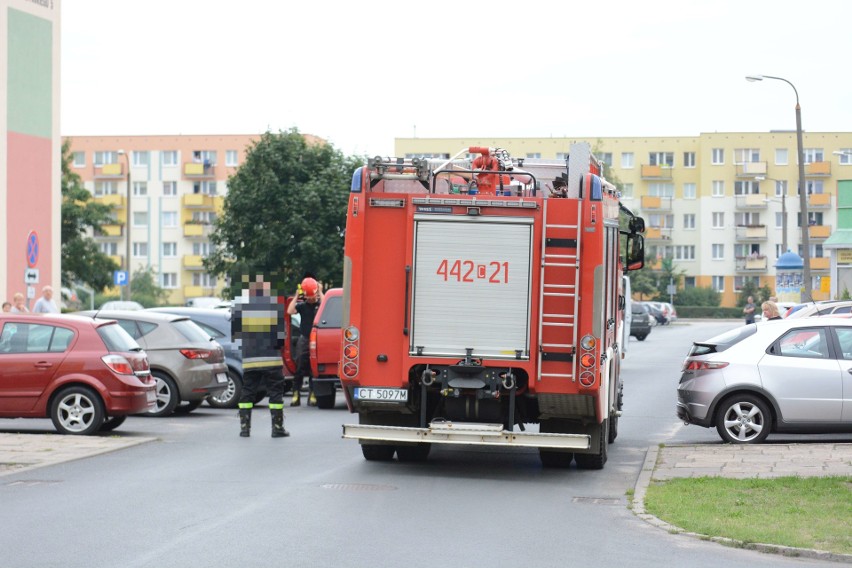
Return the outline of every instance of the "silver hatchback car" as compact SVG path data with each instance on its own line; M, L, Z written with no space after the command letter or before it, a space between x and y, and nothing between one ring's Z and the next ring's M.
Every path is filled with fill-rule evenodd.
M114 320L132 336L147 353L151 372L157 383L157 405L147 413L152 416L166 416L176 411L184 413L194 410L209 396L217 394L226 389L228 384L228 371L222 347L188 317L147 311L112 311L100 310L79 312L91 316L97 313L98 318Z
M826 317L778 320L742 326L705 341L695 342L684 362L677 392L677 416L689 424L715 428L725 443L760 443L772 432L803 433L829 433L852 432L852 330L852 319Z

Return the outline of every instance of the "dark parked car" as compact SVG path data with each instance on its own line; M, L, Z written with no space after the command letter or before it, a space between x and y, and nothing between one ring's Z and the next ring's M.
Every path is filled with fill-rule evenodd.
M654 316L652 315L649 307L646 303L633 301L631 304L631 313L632 317L630 331L630 335L635 337L640 341L644 341L646 337L650 334L653 324L652 320Z
M198 407L208 396L225 390L228 383L227 367L224 362L223 348L187 317L141 310L131 311L101 311L96 312L88 311L79 313L91 316L96 313L99 318L114 319L146 350L152 374L157 382L157 406L148 413L153 416L166 416L176 411L189 412Z
M2 314L0 318L0 418L50 418L59 433L85 435L112 430L124 422L127 415L145 412L155 404L155 382L150 373L146 354L128 334L113 321L65 315Z
M742 326L707 340L695 342L684 362L677 392L677 416L689 424L715 428L725 443L760 443L772 432L809 433L852 432L852 414L849 407L849 377L852 372L852 319L837 317L783 319Z

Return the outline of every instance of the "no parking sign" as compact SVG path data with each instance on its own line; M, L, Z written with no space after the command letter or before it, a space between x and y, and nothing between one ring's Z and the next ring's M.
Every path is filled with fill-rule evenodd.
M39 239L36 231L31 231L27 238L27 264L29 268L35 268L39 258Z

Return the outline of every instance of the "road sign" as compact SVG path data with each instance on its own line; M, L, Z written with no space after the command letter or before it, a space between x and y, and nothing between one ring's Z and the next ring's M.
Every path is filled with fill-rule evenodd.
M127 285L128 281L128 271L114 271L114 285L119 286L123 286Z
M34 268L38 262L39 256L39 240L36 231L31 231L27 238L27 263L29 268Z
M35 268L26 268L25 271L25 284L35 284L39 283L39 269Z

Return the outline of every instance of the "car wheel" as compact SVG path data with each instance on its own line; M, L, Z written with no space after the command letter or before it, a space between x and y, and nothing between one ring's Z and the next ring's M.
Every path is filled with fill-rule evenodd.
M203 401L201 400L197 400L185 402L175 407L174 412L176 414L188 414L199 407Z
M740 394L729 397L721 402L716 413L716 428L722 440L728 443L744 444L749 443L760 443L770 434L772 417L768 405L761 399L751 394Z
M124 415L120 416L107 417L102 425L100 429L101 432L107 432L111 431L115 429L124 423L127 417L128 416Z
M89 388L81 386L71 386L61 390L54 396L50 408L50 417L56 429L62 434L89 435L98 431L103 426L105 415L104 406L99 396Z
M179 402L179 393L176 384L172 378L161 372L151 372L156 381L156 404L153 409L149 410L146 415L156 417L167 416L173 413Z
M646 339L647 335L648 334L644 334L640 335L637 335L635 336L638 341L643 341Z
M326 395L315 395L316 397L317 407L321 409L330 409L334 408L336 399L336 394L334 391L330 394Z
M235 372L229 369L228 374L228 384L224 390L208 397L207 401L210 406L216 408L236 408L242 389L242 378Z
M609 420L607 442L611 444L614 443L617 438L618 432L618 422L619 418L617 414L611 413Z
M399 462L421 462L427 459L431 449L432 444L426 443L419 443L415 445L401 445L396 447L396 452Z
M393 459L393 455L396 450L394 446L374 444L362 444L361 447L362 453L364 458L369 461L389 461Z

